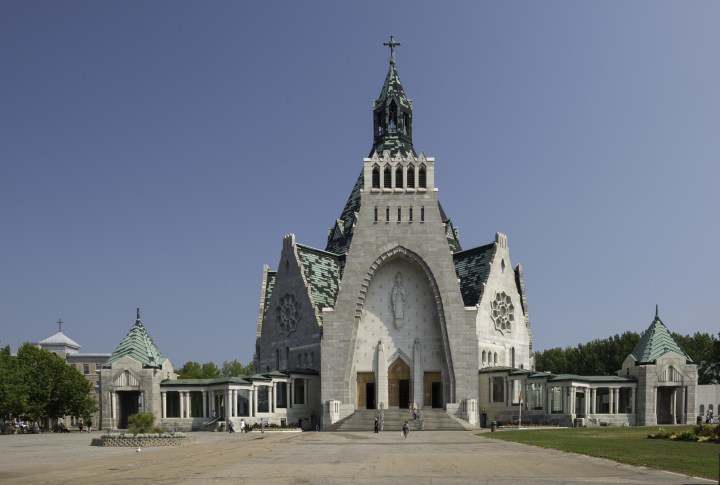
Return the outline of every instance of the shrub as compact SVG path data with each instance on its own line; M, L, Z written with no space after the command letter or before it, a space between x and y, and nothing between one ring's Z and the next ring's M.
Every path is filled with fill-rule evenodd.
M154 414L149 412L141 412L129 416L128 421L129 427L128 432L132 434L147 433L156 431L154 426L155 418Z

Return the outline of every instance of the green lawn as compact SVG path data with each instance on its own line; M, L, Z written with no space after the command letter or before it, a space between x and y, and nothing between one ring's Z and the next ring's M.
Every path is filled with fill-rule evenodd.
M483 433L478 435L485 438L504 440L610 459L624 463L671 471L704 478L719 479L720 444L714 443L699 443L664 440L648 439L646 435L657 433L659 426L650 427L598 427L569 429L565 428L549 429L503 430L493 433ZM665 430L681 432L694 429L692 426L664 426Z

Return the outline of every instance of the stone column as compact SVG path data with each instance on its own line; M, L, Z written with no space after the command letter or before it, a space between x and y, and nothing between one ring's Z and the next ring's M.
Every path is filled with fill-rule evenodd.
M635 413L635 406L636 392L635 388L631 388L630 391L630 404L631 410L630 408L630 413L633 414Z
M202 416L204 417L208 417L207 408L207 391L203 389L202 394Z
M387 365L384 352L384 346L381 338L378 343L376 356L376 381L377 403L378 409L388 409L388 384Z
M575 414L576 409L575 408L575 404L576 398L575 393L576 387L574 386L570 386L569 403L569 413L567 414Z
M592 388L591 390L590 407L590 414L596 414L596 388Z
M413 386L412 384L413 391L412 402L417 404L418 409L422 409L424 406L424 392L423 385L424 387L423 375L424 377L421 352L421 347L419 338L416 338L413 347Z
M257 414L258 410L258 388L256 387L254 387L253 398L253 405L256 412Z
M254 395L255 391L253 386L249 391L248 400L249 413L249 417L254 417L255 415L254 400Z
M272 386L272 398L270 403L271 405L271 412L275 412L276 411L277 399L277 382L273 381Z
M609 414L614 414L614 391L612 388L608 388L609 404Z
M674 388L671 395L671 406L672 420L673 424L677 424L678 423L677 416L677 407L676 402L677 392L677 388Z
M110 395L110 405L111 417L114 421L116 418L116 409L117 393L111 390ZM117 427L117 423L115 421L113 426Z
M162 419L167 417L167 398L166 394L167 394L164 390L161 394L162 406L161 415Z
M187 417L190 418L192 417L192 404L191 393L189 390L187 393Z
M180 398L180 418L184 418L185 416L185 392L181 391L179 394Z
M288 380L288 400L287 407L288 409L292 408L294 394L294 390L293 379L291 378L289 379Z

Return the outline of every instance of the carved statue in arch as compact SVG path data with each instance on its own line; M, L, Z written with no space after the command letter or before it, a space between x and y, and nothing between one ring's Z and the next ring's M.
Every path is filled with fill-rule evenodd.
M401 272L397 272L395 276L395 284L392 289L391 296L391 301L394 317L394 321L396 328L400 328L404 322L405 314L405 308L407 297L407 291L403 284L403 277Z

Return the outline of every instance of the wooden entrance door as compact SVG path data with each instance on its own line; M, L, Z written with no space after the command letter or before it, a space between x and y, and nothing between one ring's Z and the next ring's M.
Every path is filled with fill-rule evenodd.
M426 407L439 408L443 407L442 391L441 376L441 372L424 372L424 404Z
M357 372L357 408L374 409L375 407L375 374L372 372Z
M398 358L392 363L388 369L388 393L389 407L408 408L410 397L409 393L410 385L410 368L402 359Z

